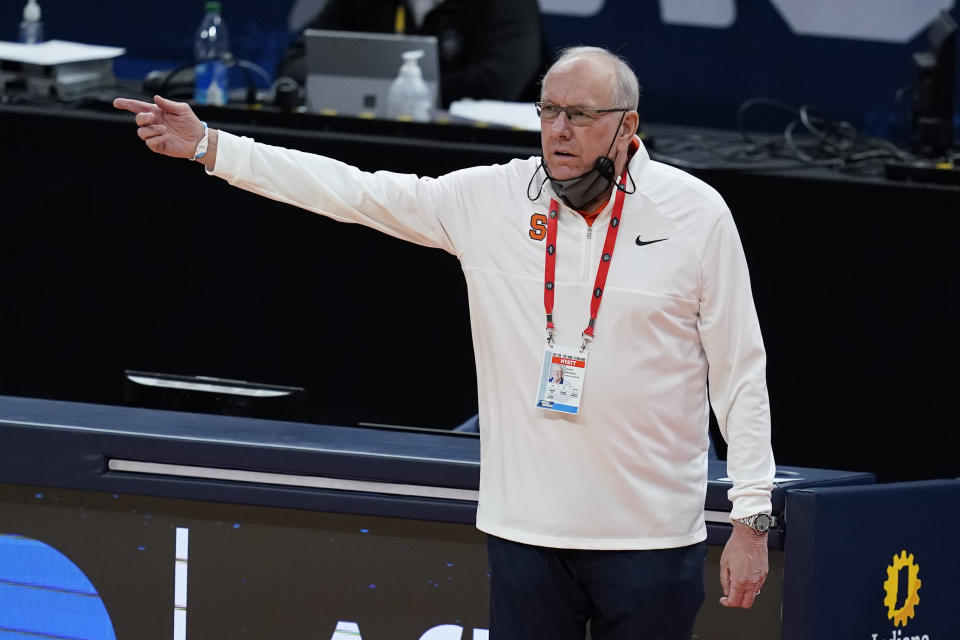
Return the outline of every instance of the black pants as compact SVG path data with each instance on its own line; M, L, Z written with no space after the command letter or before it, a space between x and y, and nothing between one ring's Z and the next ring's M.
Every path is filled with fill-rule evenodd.
M697 613L704 600L703 570L706 554L705 542L682 548L642 551L597 551L558 549L524 545L488 535L488 549L491 572L490 640L584 640L589 619L591 640L689 640Z

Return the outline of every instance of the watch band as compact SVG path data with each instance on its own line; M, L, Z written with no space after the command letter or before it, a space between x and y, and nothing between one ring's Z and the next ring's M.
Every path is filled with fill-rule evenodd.
M203 128L203 136L197 146L192 160L197 160L201 158L206 154L209 140L208 135L208 128L206 122L201 121Z

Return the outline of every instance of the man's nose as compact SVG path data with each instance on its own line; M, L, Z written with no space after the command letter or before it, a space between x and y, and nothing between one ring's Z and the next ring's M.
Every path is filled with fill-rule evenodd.
M566 111L560 111L556 119L550 125L552 131L556 134L568 134L571 127L572 126L567 115Z

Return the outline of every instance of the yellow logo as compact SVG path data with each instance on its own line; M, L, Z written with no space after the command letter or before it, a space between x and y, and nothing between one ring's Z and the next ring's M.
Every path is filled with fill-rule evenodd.
M887 567L887 580L883 583L886 595L884 602L888 609L888 619L894 620L894 626L906 626L908 619L914 617L914 607L919 604L918 592L922 583L918 578L919 566L914 563L914 554L908 555L904 549L899 556L895 554L893 558L893 564ZM902 607L897 610L899 575L899 571L904 568L908 569L907 594Z

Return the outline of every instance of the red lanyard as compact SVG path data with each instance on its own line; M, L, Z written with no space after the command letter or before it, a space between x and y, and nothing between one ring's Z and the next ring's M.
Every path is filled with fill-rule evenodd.
M594 336L594 326L598 314L620 224L625 194L624 190L617 189L613 211L607 231L595 281L590 307L590 317L587 328L582 332L581 352ZM553 317L555 282L558 205L556 199L551 199L547 227L545 258L545 275L544 306L546 314L547 340L552 345L555 328ZM620 186L625 187L626 173L620 178Z

